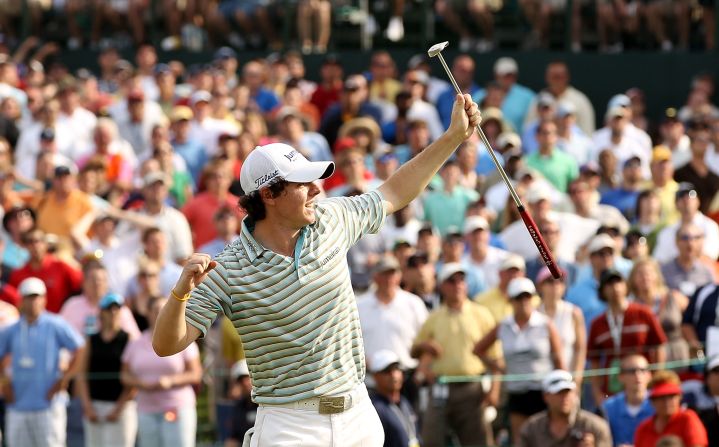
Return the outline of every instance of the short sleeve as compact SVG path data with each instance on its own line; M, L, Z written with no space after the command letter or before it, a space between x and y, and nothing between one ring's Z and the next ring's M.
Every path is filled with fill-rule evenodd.
M199 358L199 349L196 343L193 342L184 349L181 353L182 357L184 361L190 361Z
M229 285L226 280L228 274L222 263L218 262L217 266L211 271L202 283L191 292L191 296L187 303L185 314L185 321L200 330L204 338L212 323L223 310L223 304L229 300L230 292Z
M370 192L356 196L350 197L340 197L329 199L322 201L321 205L324 211L335 220L337 225L346 230L347 236L348 248L353 245L364 235L369 233L374 234L379 231L386 217L384 208L382 195L379 191L375 190Z
M414 341L413 346L416 346L422 343L431 339L433 335L434 331L434 325L435 315L430 314L430 315L421 327Z
M70 351L75 351L80 347L84 346L85 342L82 336L68 323L63 320L58 318L55 324L55 330L60 347L67 349Z

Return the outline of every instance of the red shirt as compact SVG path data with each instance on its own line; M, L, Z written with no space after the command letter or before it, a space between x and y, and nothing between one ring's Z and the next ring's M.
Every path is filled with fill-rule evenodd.
M43 280L47 289L47 303L46 307L47 311L54 313L58 313L66 299L75 294L81 289L82 281L82 272L59 260L48 254L43 260L40 269L34 269L29 262L21 268L16 270L11 274L9 283L17 288L24 279L31 277L36 277Z
M317 89L313 93L310 100L310 103L316 106L320 114L324 115L328 107L339 100L342 87L342 83L338 83L337 87L328 90L324 85L318 85Z
M225 206L233 210L240 220L244 217L244 213L238 206L239 198L229 193L221 203L216 197L207 192L202 192L191 199L181 210L185 216L190 226L193 237L193 246L197 248L211 241L217 237L216 229L214 221L214 216L216 212L221 206Z
M4 301L16 307L18 307L20 303L20 297L16 288L9 284L4 284L0 286L0 300Z
M704 447L708 446L708 439L706 430L696 413L689 409L680 411L671 417L663 431L661 433L657 433L654 428L655 416L649 418L640 424L635 433L634 447L654 447L659 439L667 435L673 435L681 438L685 447L689 447L700 446Z
M666 343L667 338L660 324L649 308L643 305L635 303L629 303L621 324L617 323L616 328L621 329L620 346L616 346L608 318L609 310L592 321L589 336L587 357L591 360L600 360L600 368L610 367L618 353L620 357L632 354L640 354L645 356L651 364L657 360L650 354L650 350ZM605 380L605 392L606 390L606 378Z

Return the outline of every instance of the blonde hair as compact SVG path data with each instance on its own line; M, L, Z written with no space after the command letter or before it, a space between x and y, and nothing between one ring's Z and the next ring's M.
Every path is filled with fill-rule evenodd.
M630 294L636 297L637 296L637 292L635 284L635 280L639 270L644 267L648 267L654 270L656 278L655 286L660 294L665 294L668 290L658 262L652 258L643 258L636 261L629 275L627 283L628 283L628 290Z

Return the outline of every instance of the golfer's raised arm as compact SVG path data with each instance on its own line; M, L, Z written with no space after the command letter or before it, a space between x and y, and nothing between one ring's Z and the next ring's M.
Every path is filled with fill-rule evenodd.
M439 169L454 151L461 142L470 137L481 120L480 114L477 106L471 99L470 95L457 95L453 108L450 126L439 138L416 156L407 162L378 188L383 195L385 211L389 214L404 207L421 193Z
M200 330L186 322L185 313L186 304L191 291L203 281L216 264L209 255L196 253L192 255L184 267L179 279L173 288L168 300L159 313L155 326L152 342L153 348L159 356L168 356L182 351L201 335Z

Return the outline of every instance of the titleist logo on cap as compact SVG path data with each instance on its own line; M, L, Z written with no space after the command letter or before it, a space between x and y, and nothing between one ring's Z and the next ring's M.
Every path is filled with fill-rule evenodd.
M261 185L278 176L279 172L280 171L276 170L271 173L265 174L254 180L256 187L258 187Z

